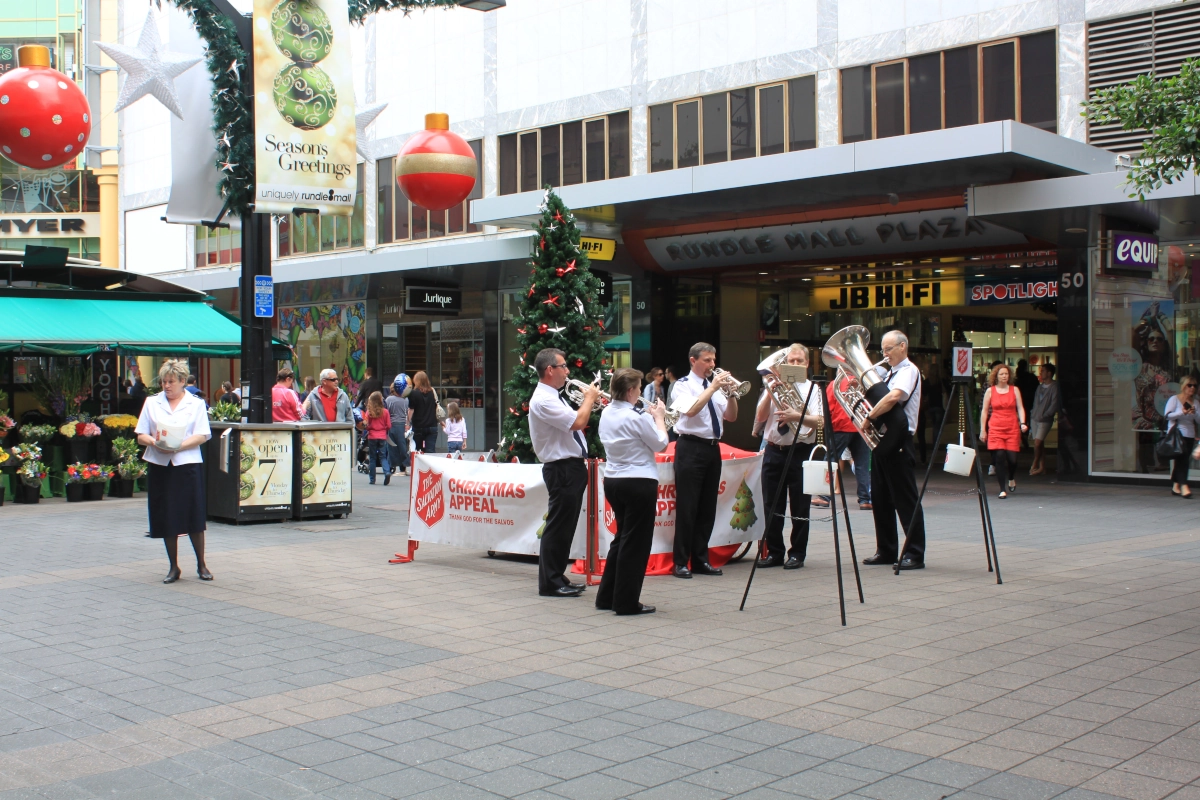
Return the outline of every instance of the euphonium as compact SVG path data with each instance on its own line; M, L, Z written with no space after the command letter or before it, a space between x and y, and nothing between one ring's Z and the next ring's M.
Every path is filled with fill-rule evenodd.
M776 352L760 363L757 368L758 373L763 376L764 384L778 406L782 409L801 410L805 405L805 400L799 396L792 383L782 380L778 374L777 367L781 364L785 363L791 348L787 347ZM800 436L805 437L811 433L812 429L797 422L786 423L794 439L797 438L797 428Z
M829 339L822 350L822 360L825 365L837 369L833 394L872 450L882 447L881 453L889 452L898 445L907 426L904 407L897 405L876 422L868 419L871 410L889 391L883 379L875 370L877 364L871 362L866 350L870 337L869 331L863 326L852 325L840 330Z
M749 380L731 385L724 385L720 388L726 397L740 399L746 396L752 388ZM711 373L710 380L715 381L721 376L730 373L720 368L714 368Z

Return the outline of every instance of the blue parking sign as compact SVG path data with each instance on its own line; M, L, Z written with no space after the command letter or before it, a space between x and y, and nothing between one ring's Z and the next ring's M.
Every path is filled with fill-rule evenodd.
M273 276L255 276L254 313L256 318L272 318L274 314Z

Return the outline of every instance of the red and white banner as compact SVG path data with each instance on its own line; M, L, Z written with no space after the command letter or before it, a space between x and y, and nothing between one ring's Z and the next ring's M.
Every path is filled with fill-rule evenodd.
M509 464L450 459L436 455L414 454L408 539L490 551L537 555L549 500L540 464ZM723 460L715 526L710 544L716 546L761 539L764 529L764 502L760 493L761 456ZM659 462L659 496L652 553L669 553L673 548L676 500L673 463ZM603 495L603 464L599 465L599 557L605 557L616 530L615 519ZM585 506L577 524L570 557L578 560L586 557L587 506L585 493Z

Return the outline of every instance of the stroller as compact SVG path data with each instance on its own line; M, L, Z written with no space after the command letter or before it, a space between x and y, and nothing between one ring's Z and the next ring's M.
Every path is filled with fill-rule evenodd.
M356 428L355 432L357 443L355 459L357 471L364 474L368 474L370 470L368 443L365 429L362 428L363 418L361 410L354 407L353 412Z

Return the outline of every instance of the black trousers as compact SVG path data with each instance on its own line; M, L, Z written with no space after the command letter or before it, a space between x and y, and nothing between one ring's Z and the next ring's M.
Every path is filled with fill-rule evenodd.
M916 519L910 536L907 551L901 555L907 555L920 562L924 562L925 540L923 513L918 504L918 492L914 472L913 445L911 434L906 433L898 448L890 454L882 455L877 450L872 453L871 484L873 511L878 553L894 561L901 542L903 529L897 530L897 515L905 529L915 514Z
M539 558L539 594L547 594L570 583L564 574L569 562L570 549L578 521L587 484L587 470L582 457L544 463L543 476L549 495L548 511L540 543Z
M708 562L708 548L715 520L721 473L720 447L715 443L707 444L680 436L676 444L675 467L677 508L673 558L676 567Z
M990 450L992 461L1000 487L1000 491L1007 492L1008 488L1008 482L1016 478L1016 472L1018 452L1007 450Z
M605 496L615 515L617 532L610 546L596 600L596 608L620 612L636 612L641 608L640 595L650 554L652 548L658 490L658 480L649 478L605 478L604 483Z
M768 444L764 451L761 479L764 503L769 505L775 497L780 481L786 482L786 496L781 496L775 509L767 509L766 530L767 551L770 556L784 556L783 534L785 503L790 498L790 514L792 519L790 546L786 555L798 558L801 562L805 561L810 527L808 518L810 509L810 496L803 493L803 462L809 458L813 448L812 444L798 442L785 476L784 470L789 448Z
M1171 474L1172 483L1178 484L1182 487L1188 486L1188 477L1189 465L1192 451L1195 445L1195 438L1182 437L1184 449L1181 455L1173 460Z

